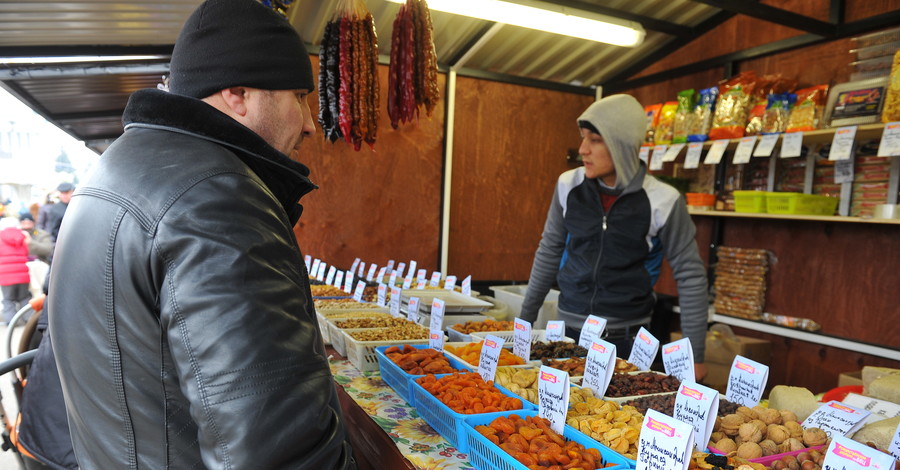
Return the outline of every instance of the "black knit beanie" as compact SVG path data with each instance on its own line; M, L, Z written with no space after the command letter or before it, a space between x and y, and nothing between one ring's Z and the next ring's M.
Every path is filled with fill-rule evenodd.
M253 0L207 0L194 11L185 24L176 42L170 62L169 90L173 93L198 98L204 98L229 87L240 86L271 90L306 89L312 91L315 87L309 55L296 30L279 14Z

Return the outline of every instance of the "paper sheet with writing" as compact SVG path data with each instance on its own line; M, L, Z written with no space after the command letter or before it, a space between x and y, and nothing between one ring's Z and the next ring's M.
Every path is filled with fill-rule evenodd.
M312 258L310 255L305 255L304 258L305 265L307 270L307 273L309 273L311 268Z
M392 287L396 286L396 281L399 274L398 271L394 270L395 271L391 271L388 284L389 287Z
M702 154L703 142L696 142L688 144L688 149L687 154L685 160L684 169L695 169L699 167L699 163L701 159Z
M663 156L663 162L674 162L677 158L681 151L686 145L685 143L672 144L669 148L668 148Z
M457 278L456 276L448 275L445 280L444 288L451 291L455 288L456 280L457 282Z
M353 273L355 273L358 267L361 260L360 258L355 258L354 262L353 262L349 271Z
M408 276L404 278L403 287L402 285L403 289L409 289L411 288L413 279L412 276Z
M318 271L316 277L317 281L324 282L325 275L325 271L327 267L326 263L323 262L319 264Z
M892 470L894 466L894 459L891 455L852 440L843 436L834 436L826 452L822 470Z
M627 361L637 366L639 370L650 370L651 366L654 361L659 348L659 340L653 336L650 332L642 326L635 338L631 352Z
M463 294L466 295L470 296L472 295L471 284L471 275L469 275L462 281L461 288Z
M396 270L400 272L401 273L405 273L406 271L406 263L404 262L402 262L398 264ZM412 276L411 272L410 274L405 274L402 276L406 277L408 275Z
M729 143L729 140L725 139L720 140L713 141L704 161L704 164L716 164L720 163Z
M338 289L342 288L343 284L344 276L345 275L344 271L338 271L335 278L334 287L338 288Z
M770 157L779 139L779 134L770 134L762 136L756 148L753 153L753 157Z
M885 419L900 416L900 404L856 394L850 392L841 402L845 404L869 411L871 413L866 420L866 424L868 424Z
M424 279L419 279L418 282L417 280L416 289L421 290L426 288L426 283L428 282Z
M317 276L319 268L320 263L321 265L321 260L317 258L313 260L312 265L310 271L310 275L314 276L313 277Z
M754 147L759 136L750 136L741 138L734 155L733 160L733 164L744 164L749 162L751 158Z
M387 271L387 267L381 267L378 271L377 278L375 278L375 282L380 283L378 284L384 283L384 277Z
M344 279L344 283L343 290L348 293L352 293L354 275L353 277L352 271L348 271Z
M485 336L479 359L478 372L485 382L493 381L495 376L500 354L505 341L501 338L490 334Z
M365 262L361 262L358 267L358 271L356 275L361 278L364 276L365 272L365 268L366 264Z
M800 157L802 154L802 150L803 132L796 132L792 133L787 133L783 134L781 150L780 155L779 153L780 158L791 158Z
M358 302L362 302L362 296L363 296L366 285L365 281L360 280L357 284L353 295L353 299Z
M530 322L517 318L514 321L514 336L513 353L527 362L530 360L532 326Z
M386 266L388 270L394 270L395 262L396 261L392 259L390 260L389 260Z
M668 146L666 145L658 145L654 147L650 160L649 169L653 171L658 171L663 169L663 158L667 150Z
M857 126L847 126L836 129L832 141L831 147L829 153L829 161L837 161L850 159L853 155L853 151Z
M427 270L425 269L419 269L416 273L416 277L417 281L426 281Z
M436 271L432 273L432 275L430 279L430 286L433 287L439 287L442 274L441 272Z
M401 289L395 286L392 286L391 289L390 312L392 316L397 317L401 317L400 306L401 308Z
M443 343L444 339L443 330L443 321L445 309L445 301L440 299L435 298L432 302L431 307L430 330L429 341L430 347L439 351L443 351Z
M371 281L374 277L377 269L378 269L377 265L373 264L372 263L369 267L366 277L366 281Z
M854 433L863 426L866 418L870 415L869 411L861 409L833 400L817 408L801 425L804 429L814 427L822 429L832 436L840 435L845 436Z
M552 429L560 434L564 433L566 415L568 408L570 383L568 372L559 370L546 366L542 365L539 370L538 383L538 394L539 416L546 418L550 421Z
M590 348L590 346L595 340L600 338L606 326L607 320L603 318L593 315L589 315L583 324L578 344L586 349Z
M900 460L900 424L895 431L890 445L888 450L896 459Z
M677 378L682 381L691 380L695 379L694 361L690 338L685 337L681 339L667 344L662 347L662 352L663 362L666 374Z
M694 442L698 451L705 451L708 442L714 426L717 415L719 403L719 392L715 390L696 383L692 380L684 380L681 385L676 395L673 417L682 422L692 425L694 430Z
M377 290L377 305L381 307L386 307L387 285L379 282Z
M417 266L417 261L413 260L411 260L409 266L409 270L407 274L407 275L411 275L417 272L416 270Z
M545 333L545 337L547 341L562 341L565 336L565 322L560 320L553 320L547 322Z
M694 431L692 426L677 420L655 410L648 409L641 427L636 464L636 470L686 470L689 466L692 450L694 446L693 439Z
M588 351L585 364L584 375L582 381L582 386L590 388L594 392L594 396L600 397L604 396L609 384L615 368L616 358L616 345L600 339L595 339Z
M880 141L877 155L881 157L900 156L900 122L892 122L886 124Z
M749 407L757 406L759 403L768 378L768 366L762 364L739 355L737 355L733 361L729 377L726 393L726 399L732 402Z
M333 285L334 281L334 278L337 272L337 268L333 265L328 268L328 269L325 282L327 285Z
M647 146L643 146L640 148L639 155L639 159L643 161L649 165L649 155L652 148L653 147Z
M419 313L419 303L420 301L418 297L410 297L408 302L407 313L407 319L415 323L419 323L420 316Z

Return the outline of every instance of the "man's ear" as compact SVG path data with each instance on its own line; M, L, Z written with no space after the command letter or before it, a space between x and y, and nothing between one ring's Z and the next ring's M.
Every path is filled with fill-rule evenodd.
M243 87L230 87L232 88L227 88L220 91L222 99L227 107L234 113L240 116L246 116L248 109L246 101L247 97L247 90Z

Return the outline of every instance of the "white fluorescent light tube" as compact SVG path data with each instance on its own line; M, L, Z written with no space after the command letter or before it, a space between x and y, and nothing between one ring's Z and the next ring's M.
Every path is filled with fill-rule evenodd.
M430 9L455 14L569 36L626 47L632 47L642 43L646 31L638 23L557 5L531 0L519 0L515 3L498 0L427 0L427 4ZM395 3L406 3L406 0L388 0Z
M73 63L98 62L128 61L161 59L165 56L149 55L134 55L130 56L72 56L50 57L0 57L0 64L50 64Z

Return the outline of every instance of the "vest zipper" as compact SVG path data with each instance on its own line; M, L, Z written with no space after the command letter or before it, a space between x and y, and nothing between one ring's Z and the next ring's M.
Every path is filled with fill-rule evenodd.
M604 212L602 222L602 227L600 243L600 247L593 271L593 276L592 278L595 282L590 304L589 308L592 315L597 314L593 310L594 302L597 292L597 285L596 281L599 265L602 258L603 246L604 248L605 233L608 227L607 222L607 216Z

